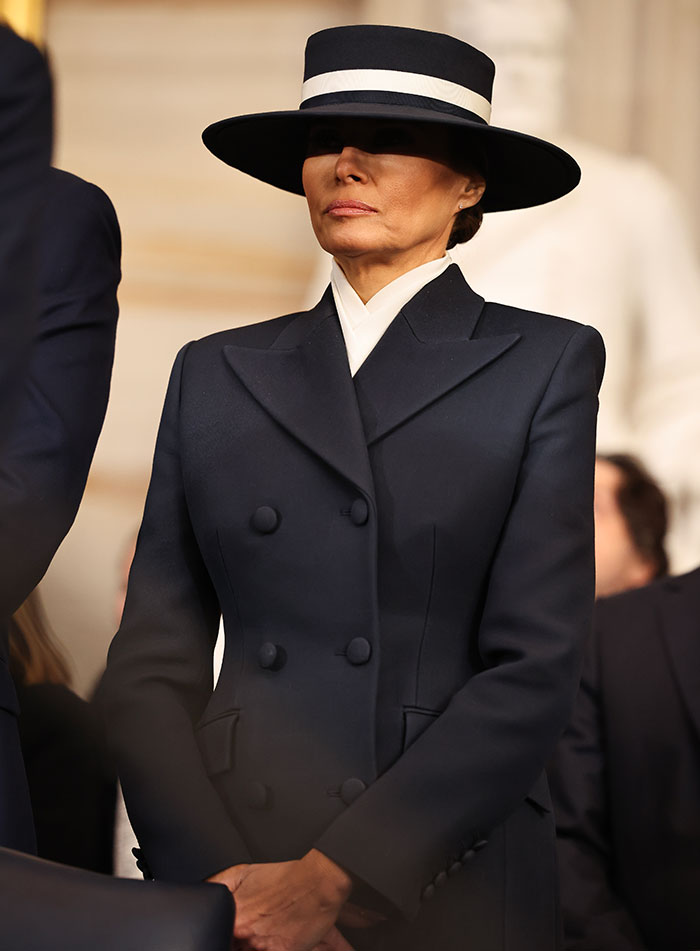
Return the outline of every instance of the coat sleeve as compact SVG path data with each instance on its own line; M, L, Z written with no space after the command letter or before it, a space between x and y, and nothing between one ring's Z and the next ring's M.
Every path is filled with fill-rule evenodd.
M0 410L0 446L11 416L12 405L19 392L34 329L38 303L36 299L36 254L41 210L52 149L52 85L46 61L35 47L15 34L8 26L0 23Z
M512 503L491 568L477 640L484 668L453 696L447 708L394 765L364 792L321 836L316 847L382 895L410 919L418 912L424 888L522 803L541 772L568 717L578 680L580 648L590 626L594 589L592 498L598 390L605 356L600 336L593 328L581 327L574 332L558 358L532 421Z
M111 202L101 189L65 172L51 168L39 238L39 319L26 373L0 458L0 565L1 571L0 616L10 616L40 581L58 547L73 522L80 503L108 403L118 313L117 290L120 279L121 238L117 218Z
M213 651L220 615L219 604L193 532L183 486L178 431L181 375L188 347L179 352L171 376L156 445L152 476L130 576L122 624L109 650L107 669L97 695L112 744L129 817L153 877L185 882L201 880L229 866L250 860L248 852L205 771L192 726L199 718L213 690Z
M613 860L609 811L606 787L606 753L604 720L600 691L600 663L599 644L601 633L600 615L605 612L602 605L598 611L596 629L587 649L581 684L570 723L560 741L549 770L557 827L557 846L563 920L567 949L573 951L594 948L598 951L645 951L646 947L631 916L612 885Z

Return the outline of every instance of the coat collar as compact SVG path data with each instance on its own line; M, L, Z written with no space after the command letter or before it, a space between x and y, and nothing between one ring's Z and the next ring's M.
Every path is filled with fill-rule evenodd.
M329 287L317 307L290 320L269 349L258 349L229 345L224 348L225 356L237 376L268 413L299 441L371 497L374 485L366 446L378 440L508 350L518 340L518 333L472 340L485 301L468 287L457 266L451 266L437 279L424 287L399 313L352 381L345 346Z
M664 581L657 589L657 606L659 614L661 631L667 647L674 676L691 721L700 737L700 568L691 573Z
M368 445L380 439L506 352L520 338L516 333L480 338L474 336L485 301L469 287L457 265L451 265L440 277L428 284L405 305L355 376L357 396Z

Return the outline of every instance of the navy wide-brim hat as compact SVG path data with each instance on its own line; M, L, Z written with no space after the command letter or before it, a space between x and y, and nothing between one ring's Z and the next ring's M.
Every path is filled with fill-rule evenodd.
M429 127L440 126L455 130L463 144L465 161L472 160L486 178L486 189L481 204L485 212L514 209L542 204L565 195L579 183L580 169L572 157L557 146L536 137L489 125L495 66L488 56L466 43L444 34L391 26L360 25L331 28L312 35L307 42L300 109L227 118L211 125L202 133L205 146L222 161L258 179L293 193L303 194L302 168L306 155L309 128L321 119L342 118L397 120Z

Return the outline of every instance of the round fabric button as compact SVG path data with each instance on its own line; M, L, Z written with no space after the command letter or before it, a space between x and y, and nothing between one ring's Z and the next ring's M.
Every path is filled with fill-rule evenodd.
M264 783L257 781L253 781L248 784L247 797L248 805L252 808L262 810L268 808L271 802L271 790Z
M434 877L434 883L437 887L441 887L447 880L447 875L446 871L441 871Z
M367 663L370 658L372 650L370 642L366 639L362 637L356 637L349 642L346 649L346 656L348 661L354 665L361 665Z
M462 853L461 858L461 863L465 863L469 861L474 857L476 853L473 849L469 849Z
M365 783L359 778L352 777L347 779L341 784L340 791L340 797L345 804L349 805L357 799L367 788Z
M448 875L452 876L456 874L461 871L462 867L462 861L455 861L449 866L448 871Z
M433 884L429 884L422 890L422 896L423 900L429 900L433 898L435 893L435 887Z
M284 655L282 650L278 646L271 642L264 642L258 650L258 662L261 668L277 670L283 665L284 659Z
M264 505L257 508L251 518L251 524L254 529L262 534L268 534L273 532L278 528L280 521L279 513L271 506Z
M359 526L363 525L368 521L369 513L369 508L367 503L363 498L358 498L352 503L350 511L350 518L354 525Z

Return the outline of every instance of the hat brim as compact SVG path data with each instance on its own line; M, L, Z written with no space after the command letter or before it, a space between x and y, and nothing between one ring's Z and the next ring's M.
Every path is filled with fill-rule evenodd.
M466 157L471 140L485 162L486 191L481 202L484 212L511 210L543 204L561 197L573 189L580 180L580 167L569 154L551 143L533 136L418 107L361 103L343 103L297 110L247 115L221 120L207 127L202 136L205 145L219 160L253 177L289 192L303 195L302 174L310 125L321 118L349 118L406 121L428 126L440 125L464 131Z

